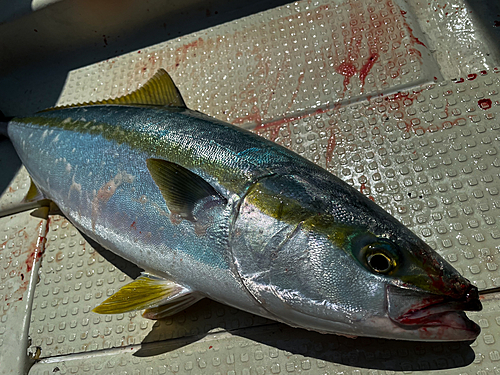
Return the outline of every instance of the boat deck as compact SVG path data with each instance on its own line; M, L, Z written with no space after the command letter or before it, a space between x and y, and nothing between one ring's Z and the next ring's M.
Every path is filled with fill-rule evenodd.
M0 108L5 115L25 115L50 106L92 101L123 95L139 87L160 68L168 70L190 108L246 128L287 147L317 163L359 189L420 236L481 290L493 291L482 296L483 311L467 314L483 328L475 343L421 343L327 335L291 328L205 299L180 314L160 321L145 320L140 313L97 315L90 310L139 274L136 266L89 242L63 217L40 210L0 218L0 374L215 374L226 375L301 374L338 374L367 375L405 373L473 374L492 375L500 373L500 291L500 223L500 71L500 8L485 1L354 0L278 2L204 2L186 1L182 8L156 1L115 3L64 0L0 23ZM29 178L7 139L0 142L1 189L0 208L5 209L21 201L29 186Z

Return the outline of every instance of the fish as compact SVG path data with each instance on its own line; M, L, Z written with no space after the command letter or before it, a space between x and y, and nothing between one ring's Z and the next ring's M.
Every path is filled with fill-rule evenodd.
M160 319L173 315L206 298L292 326L328 334L417 341L472 341L480 334L480 327L466 316L465 311L481 311L478 289L416 235L371 200L326 170L286 148L246 130L189 109L168 73L162 68L136 92L114 99L51 108L26 117L13 118L8 124L7 133L33 182L24 203L48 200L54 202L79 231L105 248L141 267L145 272L94 308L92 313L113 314L141 310L146 318Z

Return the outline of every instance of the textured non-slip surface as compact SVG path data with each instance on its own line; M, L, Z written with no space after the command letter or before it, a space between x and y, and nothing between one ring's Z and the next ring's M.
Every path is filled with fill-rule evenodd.
M500 77L489 37L483 37L477 14L472 13L467 3L442 1L300 1L148 47L70 72L57 104L100 100L108 97L120 96L138 88L161 67L171 74L189 107L234 124L240 125L292 149L329 170L371 198L410 228L482 290L500 287ZM484 311L467 314L483 328L475 343L412 343L364 338L352 339L294 329L205 299L180 314L157 322L145 319L138 313L99 315L90 310L141 272L133 265L90 243L63 216L50 215L48 233L32 299L23 297L23 311L28 311L32 302L31 314L14 316L20 322L29 317L29 352L40 360L31 368L30 374L74 373L137 373L138 374L363 374L421 371L447 374L495 374L500 371L500 294L488 294L483 297ZM9 334L9 352L0 345L0 364L7 358L21 366L29 365L28 357L23 357L28 344L28 337L20 332ZM0 295L26 267L21 261L5 263L14 252L7 242L0 247L2 273ZM7 228L6 235L25 226L24 232L37 239L40 219L24 214L2 219L0 228ZM25 169L21 169L0 200L0 209L20 200L30 184ZM0 320L0 338L6 337L6 332L13 332L12 318ZM30 257L28 239L19 245L19 259L25 254ZM27 93L23 100L36 107L37 98ZM9 98L2 106L18 107L17 98ZM7 373L6 366L0 366L0 373ZM24 223L29 218L31 227Z
M319 108L380 93L385 90L394 91L401 86L412 86L432 81L440 75L437 65L421 40L422 36L414 19L401 6L389 1L355 1L351 2L299 2L275 9L141 50L72 72L59 99L59 104L99 100L111 96L123 95L136 88L161 67L169 72L179 87L189 107L236 124L254 123L259 124L295 114L313 111Z

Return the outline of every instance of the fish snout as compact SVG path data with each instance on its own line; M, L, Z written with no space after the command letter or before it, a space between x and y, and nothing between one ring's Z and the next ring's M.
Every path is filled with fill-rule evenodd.
M477 287L471 284L469 280L466 279L460 275L458 275L450 279L450 285L449 292L444 294L448 297L457 303L459 303L461 307L464 311L481 311L482 307L481 303L479 299L479 292Z

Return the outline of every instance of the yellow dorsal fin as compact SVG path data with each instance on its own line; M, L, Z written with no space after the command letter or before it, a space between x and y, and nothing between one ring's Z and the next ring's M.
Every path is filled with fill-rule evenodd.
M61 106L48 109L46 111L64 108L78 107L80 106L103 105L109 104L116 105L146 105L169 106L186 108L185 102L170 76L164 69L161 69L139 89L129 94L113 99L107 99L96 102L90 102Z

